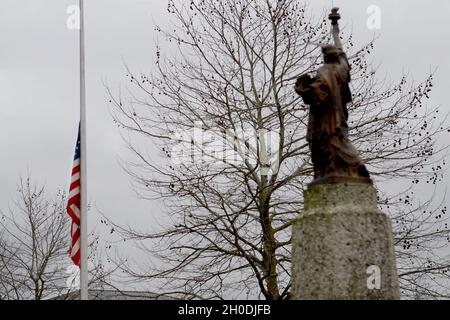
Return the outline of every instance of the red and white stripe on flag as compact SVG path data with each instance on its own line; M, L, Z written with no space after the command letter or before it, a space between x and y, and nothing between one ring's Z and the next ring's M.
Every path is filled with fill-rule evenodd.
M71 234L69 255L75 265L80 266L80 250L81 246L80 241L80 207L81 209L80 201L81 197L80 192L80 134L78 134L78 138L75 153L71 178L71 182L69 190L69 194L67 208L68 215L71 217Z

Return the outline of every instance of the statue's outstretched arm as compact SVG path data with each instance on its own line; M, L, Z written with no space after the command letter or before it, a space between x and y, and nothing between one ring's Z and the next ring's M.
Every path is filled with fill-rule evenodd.
M332 23L332 29L331 33L334 40L335 46L339 49L343 50L342 41L341 43L340 36L340 31L338 21L341 18L339 13L338 12L339 9L335 7L336 8L333 8L329 17Z

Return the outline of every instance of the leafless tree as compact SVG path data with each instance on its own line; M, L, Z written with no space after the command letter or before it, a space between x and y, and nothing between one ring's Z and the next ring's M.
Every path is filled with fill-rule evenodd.
M164 56L158 45L155 63L158 70L150 75L136 73L127 68L130 86L126 96L110 92L114 120L121 129L135 158L124 166L135 182L136 191L144 198L162 200L167 208L168 221L153 229L113 226L126 238L138 241L145 253L159 259L159 263L122 266L129 276L160 286L164 293L191 298L211 299L257 297L268 299L286 299L290 298L291 222L303 209L303 193L313 174L306 139L307 108L295 94L292 86L299 75L316 70L322 59L317 44L330 42L329 22L324 15L318 19L310 15L301 0L261 0L193 0L168 3L168 8L173 24L166 30L156 27L166 40L167 49L177 49L173 56ZM349 106L352 141L360 151L378 187L380 205L394 220L397 256L403 297L449 297L448 273L450 260L440 248L448 244L449 234L445 218L446 208L439 201L439 192L431 200L422 196L425 185L436 186L443 178L445 145L438 145L438 139L447 132L446 118L438 108L429 108L425 102L433 85L433 75L416 85L406 75L397 82L384 81L368 61L375 41L358 49L354 48L351 35L344 30L344 41L352 68L353 102ZM266 134L252 140L241 132L275 132L276 139L269 141ZM203 140L195 139L194 128L206 132Z
M67 280L72 276L68 271L68 267L72 264L68 256L70 227L68 214L66 212L66 194L60 190L55 196L48 196L44 187L40 187L33 183L29 176L25 179L20 179L17 190L17 196L12 207L7 215L0 211L0 299L9 300L39 300L51 298L60 295L67 295L73 290ZM91 236L89 257L91 261L90 280L92 285L98 285L103 282L108 274L104 269L96 251L98 239Z

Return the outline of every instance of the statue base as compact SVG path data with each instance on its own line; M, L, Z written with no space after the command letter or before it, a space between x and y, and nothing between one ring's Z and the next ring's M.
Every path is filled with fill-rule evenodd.
M371 183L363 183L346 182L331 184L312 184L304 194L304 211L296 220L293 225L292 284L292 299L297 300L399 300L399 288L390 218L378 210L376 190Z
M343 176L331 175L333 176L328 176L315 179L308 185L310 187L315 185L324 184L329 184L348 183L360 183L373 185L373 180L372 182L371 178L365 177L359 177Z

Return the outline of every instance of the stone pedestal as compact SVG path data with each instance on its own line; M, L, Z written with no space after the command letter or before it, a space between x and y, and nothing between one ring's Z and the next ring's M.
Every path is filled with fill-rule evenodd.
M309 187L304 196L304 212L299 215L293 226L292 263L292 291L294 300L325 299L347 300L352 299L399 299L399 289L390 219L377 208L377 192L371 184L357 183L339 183L335 184L318 184Z

